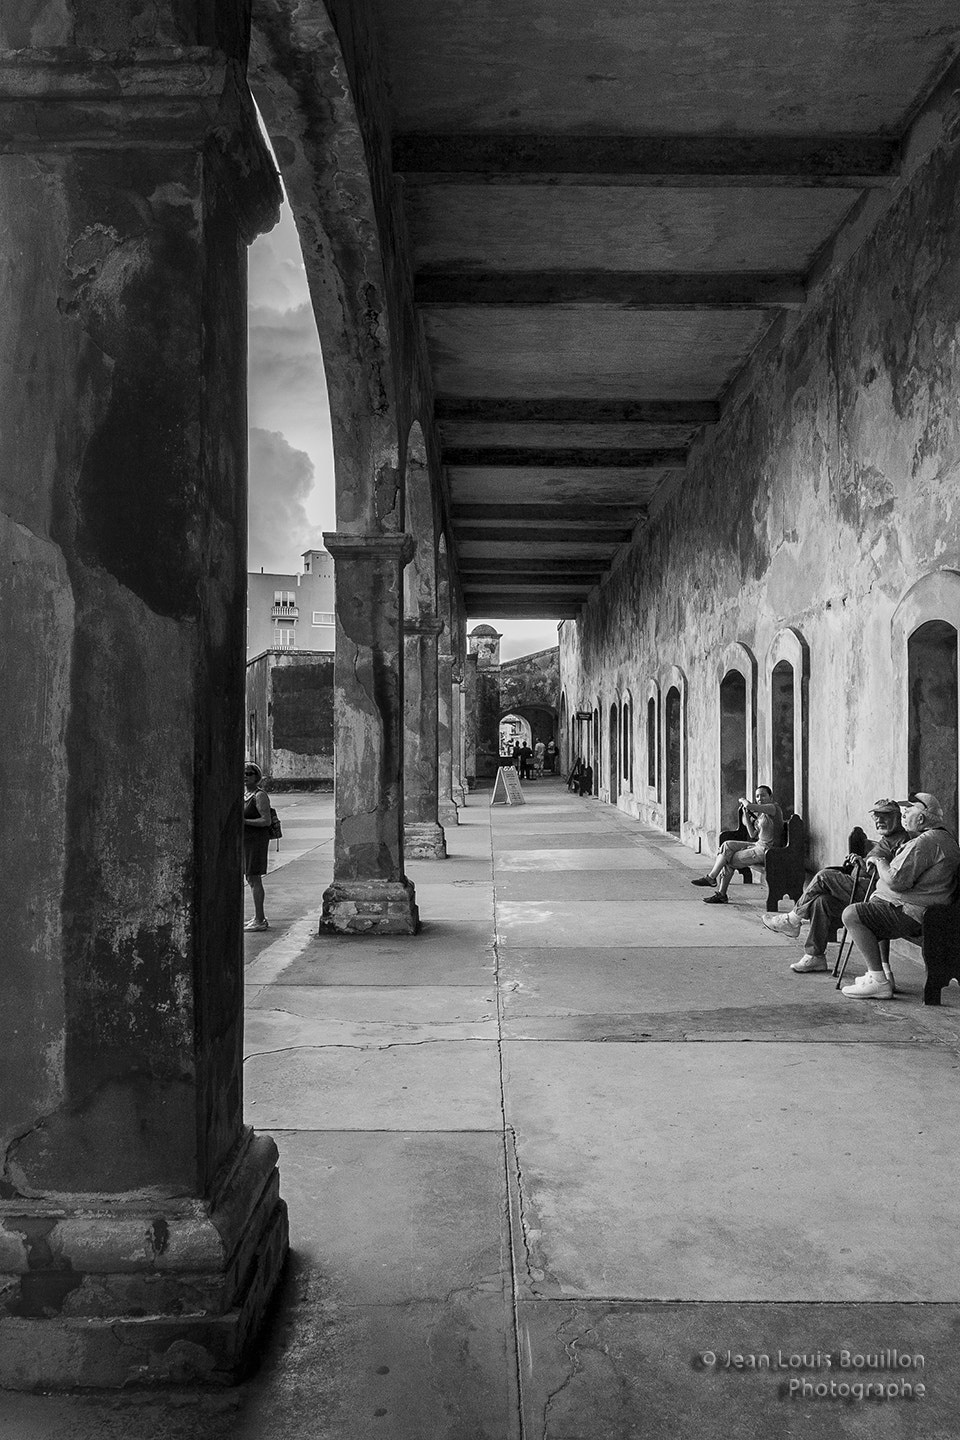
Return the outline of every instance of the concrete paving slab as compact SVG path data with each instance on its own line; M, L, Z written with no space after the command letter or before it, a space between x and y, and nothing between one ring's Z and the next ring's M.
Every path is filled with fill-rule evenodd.
M572 847L565 845L551 848L507 849L498 851L495 858L495 869L497 876L506 871L533 870L575 871L634 870L667 870L670 862L644 849L620 847Z
M698 948L690 950L561 948L503 951L500 980L504 1038L517 1039L672 1041L733 1039L898 1042L929 1041L960 1048L960 988L949 992L952 1003L935 1008L920 1005L924 977L919 966L897 969L898 994L892 1002L856 1003L839 994L830 975L796 976L778 955L756 950Z
M734 1437L738 1440L793 1440L861 1440L866 1434L886 1440L945 1440L954 1433L960 1386L955 1337L960 1321L960 1307L950 1306L657 1305L572 1302L563 1304L521 1303L519 1316L524 1357L523 1406L526 1433L547 1440L622 1440L626 1437ZM897 1394L849 1393L858 1384L897 1386ZM853 1368L853 1360L873 1356L890 1362L887 1369ZM804 1397L800 1392L803 1384L826 1387L826 1393Z
M960 1210L955 1177L956 1134L960 1123L960 1059L934 1046L530 1044L504 1044L507 1119L516 1132L526 1236L524 1292L536 1299L551 1295L718 1301L954 1301L960 1292L960 1259L954 1241Z
M301 1262L322 1275L326 1293L340 1303L400 1305L413 1301L442 1301L455 1292L508 1296L510 1275L502 1267L502 1247L505 1241L505 1189L503 1137L498 1133L366 1133L329 1131L325 1133L297 1133L278 1136L282 1187L291 1215L291 1244Z
M506 870L498 867L496 885L497 900L578 900L588 902L599 900L632 901L650 899L671 899L682 902L690 897L687 878L674 870L659 868L644 869L634 866L629 868L580 870L536 869Z
M246 1056L289 1047L423 1042L427 1040L496 1039L497 1010L493 987L468 987L412 986L403 988L290 986L269 985L247 1004L243 1050Z
M277 978L288 985L338 985L355 983L366 986L395 985L476 985L495 968L494 938L491 923L461 922L450 920L425 921L417 936L363 937L317 935Z
M495 1042L459 1041L403 1044L387 1042L378 1048L350 1046L288 1049L249 1057L244 1064L245 1111L249 1123L264 1130L498 1130L502 1124L499 1091L499 1056Z
M504 946L531 947L569 946L571 939L581 938L595 949L638 945L669 948L700 946L711 936L723 945L770 950L767 933L750 915L731 906L722 909L707 907L687 901L597 901L587 904L571 901L503 901L497 902L497 936Z
M543 829L520 831L510 830L508 835L497 837L497 845L506 844L513 851L523 851L548 852L556 850L567 850L626 849L633 846L633 838L617 830L600 827L577 827L555 833L545 825Z

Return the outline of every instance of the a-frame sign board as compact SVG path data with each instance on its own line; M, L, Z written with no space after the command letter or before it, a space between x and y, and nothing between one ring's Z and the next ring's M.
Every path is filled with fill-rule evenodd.
M521 805L525 802L516 767L512 766L502 766L498 770L490 802L491 806L502 802L508 805Z

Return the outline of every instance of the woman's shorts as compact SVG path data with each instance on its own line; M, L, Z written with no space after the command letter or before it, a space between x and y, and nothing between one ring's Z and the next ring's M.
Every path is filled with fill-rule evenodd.
M737 841L726 841L721 848L725 863L734 868L744 868L756 865L761 867L765 862L766 847L762 847L753 842Z
M920 922L913 918L900 906L882 899L873 899L868 901L857 903L854 907L861 922L879 939L892 939L896 938L919 939L922 929Z

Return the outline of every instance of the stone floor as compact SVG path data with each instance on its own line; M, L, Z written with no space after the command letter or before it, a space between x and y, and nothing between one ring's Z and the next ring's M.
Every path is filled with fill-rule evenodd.
M0 1440L613 1440L688 1436L953 1437L960 1398L957 1136L960 1131L960 990L952 986L940 1011L920 1006L921 968L900 961L897 999L887 1003L844 1000L828 975L796 976L788 967L800 947L761 928L764 889L734 885L727 909L706 908L688 882L704 862L670 838L550 780L528 786L525 807L490 809L477 793L448 837L449 860L410 864L425 925L420 937L385 941L318 938L318 897L331 872L332 820L329 796L281 796L285 835L266 882L271 932L247 937L246 1105L251 1123L277 1137L294 1251L274 1327L257 1375L232 1392L59 1397L0 1396ZM844 1354L882 1359L885 1368L843 1365Z

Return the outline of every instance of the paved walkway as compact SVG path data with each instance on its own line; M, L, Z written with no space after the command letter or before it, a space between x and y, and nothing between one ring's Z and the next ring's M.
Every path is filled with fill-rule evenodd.
M449 837L450 859L410 864L425 925L420 937L383 940L319 939L315 915L333 862L330 797L280 796L285 835L266 884L271 932L247 938L246 1098L250 1123L277 1136L294 1251L281 1311L260 1374L229 1394L63 1398L0 1397L2 1440L369 1440L615 1440L636 1436L954 1436L960 1391L957 1137L960 1132L960 990L952 986L940 1011L920 1007L921 969L898 966L899 998L888 1003L844 1000L828 975L796 976L788 967L800 948L760 926L764 889L734 883L728 908L706 907L688 882L705 864L677 842L551 780L529 786L524 808L492 810L478 793ZM884 1396L831 1394L831 1387L884 1384ZM881 1360L886 1368L842 1366L843 1352Z

